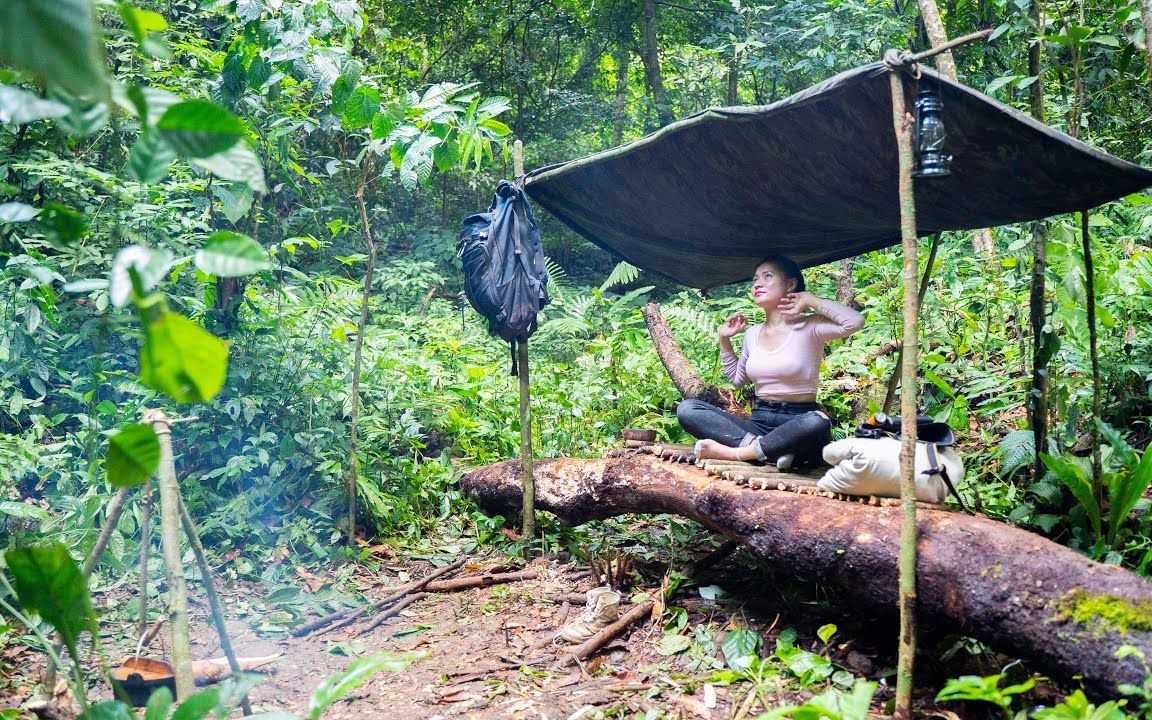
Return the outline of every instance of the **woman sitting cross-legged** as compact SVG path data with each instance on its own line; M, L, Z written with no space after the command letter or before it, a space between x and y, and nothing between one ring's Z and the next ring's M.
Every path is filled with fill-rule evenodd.
M680 402L676 417L686 431L699 439L695 452L698 457L775 463L778 469L821 463L821 450L831 439L831 423L816 402L820 367L826 342L849 336L863 327L863 317L852 308L806 293L804 279L796 262L782 256L770 256L757 266L751 287L752 302L765 311L765 322L751 326L743 314L732 315L718 330L721 360L729 379L737 387L754 382L757 398L749 419L741 419L709 403L691 399ZM741 332L745 333L739 357L734 353L730 338Z

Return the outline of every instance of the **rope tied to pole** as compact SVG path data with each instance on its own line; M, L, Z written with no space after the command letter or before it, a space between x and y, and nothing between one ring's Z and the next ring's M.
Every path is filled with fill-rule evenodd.
M884 64L888 67L891 72L906 72L916 79L920 79L920 68L914 55L907 50L890 49L885 52L883 59Z

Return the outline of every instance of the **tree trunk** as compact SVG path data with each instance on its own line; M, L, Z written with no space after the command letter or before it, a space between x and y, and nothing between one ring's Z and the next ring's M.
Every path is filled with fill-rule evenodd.
M699 399L710 403L738 415L746 415L746 411L731 391L719 388L704 382L680 348L667 322L662 316L659 304L650 301L642 310L647 326L658 356L676 387L685 399Z
M656 109L661 125L667 125L673 122L674 118L663 82L659 59L659 50L657 40L655 10L655 0L643 0L643 25L644 43L641 55L648 84L653 96Z
M1034 534L989 519L933 509L919 511L918 610L923 620L976 638L1002 652L1034 662L1036 669L1068 682L1080 675L1089 694L1099 699L1115 698L1117 683L1143 684L1146 675L1135 658L1116 659L1114 652L1122 644L1134 645L1152 657L1152 621L1146 609L1152 602L1152 584L1122 568L1100 564ZM755 557L771 561L775 568L812 584L838 589L856 612L877 612L890 619L897 608L897 561L901 510L897 507L877 507L791 492L755 490L716 478L695 467L660 461L647 455L613 459L543 461L535 465L537 508L551 512L569 526L630 513L676 513L746 545ZM476 469L462 478L461 487L491 514L507 513L521 504L520 466L515 460ZM1105 607L1121 620L1108 620L1092 611Z
M615 116L613 122L614 144L618 145L623 142L625 125L627 120L627 97L630 53L621 38L615 54L616 68L616 83Z
M361 178L355 195L358 205L365 245L368 256L361 302L361 312L356 335L350 401L350 447L346 485L348 506L347 515L347 540L350 547L355 543L356 508L358 473L358 424L360 407L359 398L359 389L362 367L362 354L363 342L369 317L369 304L377 250L367 213L364 195L371 168L370 156L366 155L363 162Z
M836 302L859 310L860 306L855 297L854 267L856 258L850 257L839 261L838 270L835 274L836 289L835 294Z
M1140 0L1140 6L1143 26L1145 33L1145 44L1146 58L1148 69L1148 81L1152 85L1152 0Z
M1029 304L1030 326L1033 339L1032 356L1033 360L1032 379L1028 402L1029 420L1032 429L1035 452L1032 480L1037 481L1044 475L1045 468L1039 454L1047 451L1048 416L1048 367L1043 352L1044 330L1046 320L1047 222L1042 220L1032 224L1032 253L1033 257ZM1044 90L1042 58L1044 16L1041 0L1034 0L1029 16L1036 28L1037 37L1029 50L1029 74L1037 78L1030 87L1030 108L1033 118L1044 123Z
M918 0L921 16L932 47L936 47L948 43L948 37L937 5L936 0ZM951 51L946 51L939 54L936 58L937 69L943 76L950 80L957 81L958 75L956 66Z

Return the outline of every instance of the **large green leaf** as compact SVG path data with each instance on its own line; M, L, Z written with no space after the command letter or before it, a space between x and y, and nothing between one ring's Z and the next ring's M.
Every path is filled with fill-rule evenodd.
M128 2L122 1L117 6L122 18L143 52L149 56L167 59L171 57L171 51L161 38L150 35L168 29L168 23L162 15L154 11L138 9Z
M414 662L429 656L427 652L410 652L399 654L379 654L353 661L345 672L325 679L311 697L308 710L311 720L318 720L321 715L331 704L368 680L376 673L382 670L401 672Z
M40 120L59 117L68 114L70 110L67 106L61 103L41 98L36 94L22 88L4 85L0 89L0 123L22 124Z
M219 688L211 688L198 692L185 699L183 699L172 716L172 720L199 720L218 710L222 706Z
M156 471L160 457L160 446L157 436L150 425L141 423L128 425L109 438L109 446L105 466L107 482L116 487L132 487L146 482Z
M164 310L145 325L145 342L140 352L140 380L146 385L162 392L178 402L197 402L209 399L219 391L225 380L227 365L227 345L192 321L176 313Z
M42 520L46 519L52 515L46 510L36 505L22 502L5 500L0 502L0 515L31 521Z
M752 661L756 659L762 640L760 635L755 631L744 629L737 629L728 633L723 640L721 648L729 667L735 670L744 670L748 668Z
M202 168L222 179L244 183L255 192L266 193L267 187L262 167L259 159L246 141L240 141L226 151L208 157L191 159L192 164Z
M344 128L350 130L356 130L370 125L374 116L381 111L381 95L379 91L373 88L365 86L360 86L355 88L344 103L342 121Z
M221 213L234 225L248 213L253 203L253 194L252 189L245 185L237 185L229 186L225 184L214 184L211 191L220 201Z
M167 720L169 711L172 704L173 698L172 693L170 689L162 686L153 691L148 699L144 716L144 720Z
M116 700L102 702L91 706L87 716L85 716L87 720L134 720L134 716L130 707L123 702Z
M140 136L133 145L128 162L128 172L132 178L144 183L150 184L158 182L167 176L171 164L175 157L175 153L165 140L157 133L145 133Z
M219 277L236 277L248 275L271 268L271 262L265 249L249 236L229 231L219 231L212 234L202 249L196 253L195 260L197 268L206 273Z
M1134 508L1152 482L1152 449L1146 449L1140 462L1128 472L1122 472L1114 474L1109 487L1110 506L1109 511L1109 539L1114 540L1116 532Z
M77 565L62 544L46 546L14 549L5 553L5 560L14 579L17 597L25 610L37 614L56 628L73 657L79 661L76 645L79 634L86 630L95 633L95 619L86 582Z
M155 125L168 142L179 154L191 158L204 158L221 153L236 145L245 134L245 127L239 118L221 106L205 100L195 99L178 103L168 108Z
M1099 503L1093 491L1092 483L1082 467L1074 463L1066 461L1061 458L1042 453L1040 457L1045 465L1070 491L1084 509L1094 532L1095 536L1099 537L1101 532L1101 511Z
M92 0L3 0L0 4L0 63L31 72L48 84L60 87L77 96L88 97L103 97L107 90L107 77L103 49Z
M48 91L48 98L61 103L69 107L69 113L56 118L56 124L72 135L81 136L91 135L104 127L108 122L110 114L108 104L102 100L96 100L86 97L74 95L56 87L50 87Z

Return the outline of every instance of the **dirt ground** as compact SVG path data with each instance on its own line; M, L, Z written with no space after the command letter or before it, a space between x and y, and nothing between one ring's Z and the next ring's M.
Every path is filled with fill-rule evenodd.
M566 619L574 618L584 608L567 601L594 585L587 567L545 556L520 569L537 572L538 578L488 587L429 595L369 632L359 634L373 620L369 615L346 627L296 638L281 632L270 637L259 613L250 611L260 586L223 588L230 634L239 656L280 655L250 695L255 712L286 711L307 718L309 698L324 678L344 671L354 659L378 653L418 653L422 656L401 673L380 672L323 714L329 720L387 717L408 718L711 718L754 717L766 708L801 701L808 695L785 680L769 680L754 698L752 682L709 682L713 668L699 651L662 654L663 622L640 621L589 660L575 667L561 667L550 639ZM704 626L716 643L714 657L724 660L718 646L726 633L736 629L754 629L764 637L769 655L776 635L788 626L798 631L797 646L824 653L855 676L881 680L872 709L879 714L892 691L881 679L896 664L892 648L895 632L890 624L850 617L820 601L818 592L784 597L795 590L776 587L738 550L699 583L720 586L731 594L716 600L705 600L694 586L681 591L668 605L687 610L686 634L692 638L696 626ZM208 623L207 602L192 598L193 658L222 657L215 631ZM363 593L370 599L384 598L403 576L420 579L434 568L425 561L410 561L368 581ZM508 558L477 558L448 578L479 574L497 565L507 570ZM816 628L831 621L842 629L827 647L816 639ZM132 653L125 639L107 641L113 658ZM166 627L148 654L165 656ZM19 697L0 706L18 706ZM23 653L21 664L36 657Z

